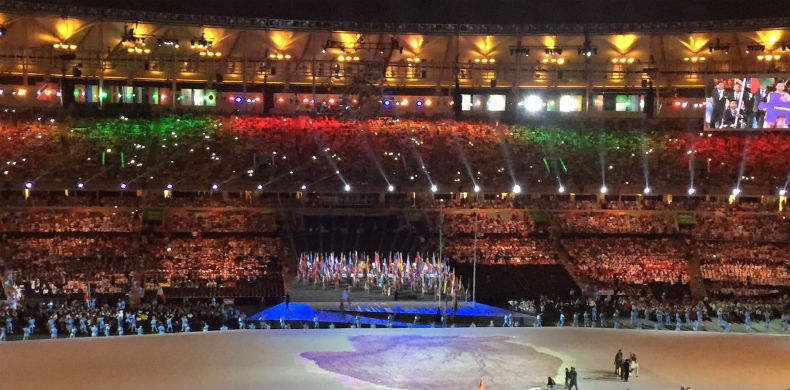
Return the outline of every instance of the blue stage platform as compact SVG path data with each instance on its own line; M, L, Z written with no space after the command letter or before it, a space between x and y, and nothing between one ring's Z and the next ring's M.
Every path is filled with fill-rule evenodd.
M432 319L436 315L437 307L437 302L414 301L398 303L400 302L367 302L353 305L345 308L341 314L337 304L326 302L302 303L290 303L286 309L286 303L281 303L249 316L248 320L256 321L264 319L270 321L279 321L281 318L286 321L298 321L313 322L317 315L318 322L329 323L353 323L358 314L362 324L367 325L386 326L388 321L384 317L393 314L398 317L420 315L424 321ZM471 322L475 319L488 321L493 320L497 322L511 311L483 304L470 302L459 303L458 310L454 313L457 320L466 317L466 322ZM402 321L393 321L393 327L407 327L409 323ZM523 314L514 313L514 317L523 317ZM428 327L427 323L420 326ZM441 310L445 309L442 304Z

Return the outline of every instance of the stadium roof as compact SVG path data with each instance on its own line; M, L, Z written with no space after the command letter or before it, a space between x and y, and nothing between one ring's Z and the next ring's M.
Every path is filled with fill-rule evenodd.
M46 0L28 1L24 3L46 3L69 7L109 8L180 14L214 15L219 16L334 21L408 23L424 23L525 24L544 23L548 24L627 23L652 23L790 17L790 9L786 0L772 0L756 3L750 6L741 1L729 0L602 0L593 1L583 0L399 0L395 1L325 0L215 0L186 1L182 0L136 0L125 2L102 0Z

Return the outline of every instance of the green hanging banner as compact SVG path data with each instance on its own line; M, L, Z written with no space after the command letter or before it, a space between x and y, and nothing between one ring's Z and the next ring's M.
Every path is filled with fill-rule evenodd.
M683 226L691 226L695 225L695 213L693 212L679 212L676 216L678 224L678 225Z

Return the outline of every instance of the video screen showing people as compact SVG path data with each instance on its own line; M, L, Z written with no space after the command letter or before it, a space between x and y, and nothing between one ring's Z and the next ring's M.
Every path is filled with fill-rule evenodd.
M715 129L788 129L788 121L790 117L790 95L787 88L788 79L779 77L746 77L742 78L712 78L706 87L706 114L704 126L706 130Z

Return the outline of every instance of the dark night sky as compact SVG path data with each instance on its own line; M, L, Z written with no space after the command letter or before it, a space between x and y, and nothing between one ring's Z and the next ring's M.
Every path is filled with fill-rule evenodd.
M745 1L719 0L603 0L594 1L574 0L383 0L366 1L354 0L135 0L119 1L97 0L35 0L41 2L111 8L142 9L152 11L237 16L340 21L466 23L513 23L517 24L538 23L652 22L731 19L790 16L790 0Z

